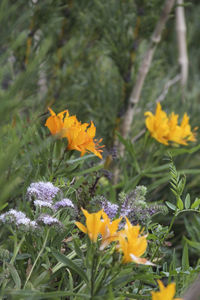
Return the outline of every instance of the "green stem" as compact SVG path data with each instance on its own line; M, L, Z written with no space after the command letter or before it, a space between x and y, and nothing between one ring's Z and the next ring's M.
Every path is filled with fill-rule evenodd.
M67 151L67 149L65 149L61 158L57 166L54 171L54 175L55 175L61 164L64 159L65 155L65 154Z
M24 285L24 289L23 287L24 290L30 278L35 267L37 263L37 262L42 254L46 246L46 243L49 235L50 229L49 230L48 228L47 233L45 238L41 249L40 252L39 252L37 257L28 275L26 281Z
M159 249L161 244L163 244L164 241L167 236L171 230L172 227L174 223L175 219L177 215L176 211L172 219L169 227L167 231L164 235L161 241L157 247L156 248L151 258L151 260L152 262L155 257Z
M10 261L10 265L11 264L13 265L15 261L17 255L21 247L21 246L25 239L25 236L23 236L18 244L17 243L17 238L15 234L14 235L14 248L13 255Z
M94 276L95 262L95 254L94 247L93 250L93 254L92 261L91 276L91 300L93 300L94 292ZM93 245L91 246L93 247Z

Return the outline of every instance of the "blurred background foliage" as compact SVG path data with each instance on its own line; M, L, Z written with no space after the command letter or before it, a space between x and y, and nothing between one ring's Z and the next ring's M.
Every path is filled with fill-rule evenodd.
M156 51L150 71L146 79L134 119L130 140L124 142L126 149L124 157L109 163L120 122L126 109L128 100L136 78L140 64L157 21L161 13L163 0L145 0L139 1L125 0L99 0L87 1L70 0L22 1L2 0L0 4L0 25L2 29L0 33L0 93L1 103L0 112L1 132L0 157L1 177L0 181L1 191L1 205L7 201L15 206L24 188L31 182L40 178L54 179L52 172L45 172L50 169L52 156L55 151L52 147L52 140L46 128L43 126L48 115L47 111L48 105L58 112L67 108L83 122L95 121L98 137L102 137L105 146L103 166L111 171L117 164L121 171L117 186L103 181L103 189L113 201L117 193L123 189L128 192L138 184L144 184L148 186L150 201L164 200L169 197L168 175L168 162L163 159L164 147L143 134L133 144L132 139L145 129L144 112L148 110L155 111L155 102L162 93L167 82L179 74L178 54L175 27L175 10L173 9L162 36L162 40ZM174 111L182 117L184 112L188 113L193 127L199 125L199 73L200 55L198 50L200 5L198 1L185 1L185 7L187 30L187 42L189 58L189 81L183 94L179 81L170 88L162 104L164 110L168 113ZM176 155L174 159L178 170L187 175L187 187L192 195L198 196L200 176L198 142L182 149L170 149ZM61 174L69 177L69 165L63 163ZM86 160L86 168L92 168L93 163ZM54 159L56 165L57 155Z
M171 13L144 84L140 101L135 114L129 139L125 140L118 134L131 91L134 85L143 56L148 47L150 38L161 13L163 0L65 0L20 0L0 0L0 122L1 126L0 137L0 187L1 191L0 211L7 207L26 207L25 194L27 186L32 182L40 180L51 181L63 188L71 188L69 196L76 198L75 203L80 207L85 207L95 194L105 195L110 202L117 202L121 191L129 194L138 184L147 186L147 201L159 204L166 201L175 204L175 198L169 188L169 168L168 151L170 151L177 169L181 175L186 175L187 179L183 199L189 191L192 201L199 196L200 169L199 144L199 129L197 133L197 142L184 147L168 148L151 139L145 128L144 111L155 111L156 101L163 92L167 83L180 73L177 40L175 28L175 7ZM187 33L187 43L189 62L189 78L184 91L178 81L170 87L162 103L162 107L168 114L173 111L182 118L184 111L188 113L192 127L199 126L200 102L200 77L199 26L200 4L198 0L187 0L185 6ZM63 142L53 140L44 124L49 115L48 106L57 113L68 108L71 115L75 114L83 123L93 120L97 129L97 138L102 137L104 146L103 162L89 154L79 159L80 153L74 153L59 164L63 154ZM192 213L180 215L173 228L175 235L171 241L176 245L177 252L173 254L172 269L180 265L183 244L185 253L191 253L190 263L194 267L199 256L200 242L199 237L200 219ZM159 222L163 225L169 225L172 214L170 208L168 216L156 216L155 222ZM117 155L118 149L114 148L116 138L125 145L125 153L122 158ZM121 169L118 182L114 184L110 176L116 166ZM169 261L172 252L169 248Z

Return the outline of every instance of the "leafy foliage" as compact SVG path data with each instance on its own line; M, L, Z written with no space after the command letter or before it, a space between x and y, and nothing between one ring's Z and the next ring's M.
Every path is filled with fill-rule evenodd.
M1 102L0 113L0 167L1 171L0 186L1 191L0 204L0 297L10 299L151 299L151 290L157 290L157 280L162 279L165 285L176 281L177 295L182 295L199 272L199 251L200 247L199 232L200 227L199 162L199 135L197 130L197 142L184 147L164 146L153 140L145 129L144 111L154 110L155 101L162 93L167 82L179 73L174 31L175 11L173 10L163 34L162 41L157 48L151 69L146 79L129 138L125 140L118 132L138 71L143 56L148 46L149 40L161 12L163 0L146 1L100 0L88 1L68 0L24 1L2 0L0 4L0 98ZM115 218L122 216L122 206L133 224L139 223L143 227L148 240L147 257L155 266L137 265L133 263L122 264L122 253L116 251L116 242L111 243L105 250L100 250L100 236L96 244L75 227L74 221L82 221L81 207L91 212L102 209L103 203L115 208ZM162 106L169 115L173 110L183 116L184 112L188 113L192 127L199 126L199 51L196 43L199 39L199 21L200 6L197 0L185 4L187 25L190 74L187 87L182 91L178 82L169 89ZM48 105L57 111L67 109L84 123L94 121L97 137L103 137L104 151L102 160L89 153L80 158L78 151L66 151L68 140L50 136L44 125L49 115L47 111ZM31 183L40 182L52 182L61 191L47 206L34 205L35 198L28 199L27 190ZM117 138L125 146L125 154L122 158L114 146ZM63 199L72 201L73 208L63 206L56 210L54 205ZM114 182L112 177L116 168L121 171L118 182ZM25 214L20 222L14 215L12 209Z

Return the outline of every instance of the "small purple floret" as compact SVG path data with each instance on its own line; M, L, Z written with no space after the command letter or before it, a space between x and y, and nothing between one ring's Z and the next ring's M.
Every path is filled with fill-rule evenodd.
M108 216L111 219L113 219L116 215L118 211L119 207L117 204L114 204L106 200L104 201L102 201L102 207L104 211Z

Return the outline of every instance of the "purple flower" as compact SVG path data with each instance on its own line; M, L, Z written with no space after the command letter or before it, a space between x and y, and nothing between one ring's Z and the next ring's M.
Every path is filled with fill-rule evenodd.
M75 208L74 207L74 205L70 199L66 198L63 199L59 201L54 204L54 209L57 210L60 208L67 207Z
M46 207L51 209L54 210L54 209L53 205L49 202L40 200L35 200L34 203L35 207L40 207L38 208Z
M1 215L0 216L0 221L4 224L12 224L17 226L22 229L22 226L25 230L34 229L38 226L37 225L35 221L32 221L28 218L26 216L23 212L12 209L9 210L9 211Z
M117 204L114 204L106 200L101 202L103 203L101 204L104 211L108 216L111 219L113 219L116 215L118 211L119 207Z
M16 225L22 225L29 226L31 221L29 218L25 217L26 218L20 218L16 220Z
M47 214L42 214L42 216L41 214L37 220L37 222L42 224L45 225L52 226L56 225L60 226L62 225L58 219L51 216Z
M17 220L26 218L26 216L23 212L12 209L9 210L9 211L5 213L0 215L0 221L3 223L9 223L16 222Z
M50 182L41 182L43 181L39 182L31 183L27 190L27 195L30 201L31 199L32 201L32 197L37 198L37 200L47 201L48 202L52 202L53 199L60 190L60 189L56 187Z

